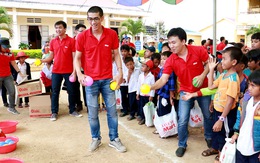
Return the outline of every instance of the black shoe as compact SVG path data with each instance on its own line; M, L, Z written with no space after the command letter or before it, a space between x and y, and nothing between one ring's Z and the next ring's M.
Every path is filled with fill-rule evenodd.
M130 115L130 116L126 119L130 121L134 119L135 119L135 117Z
M9 107L9 104L8 103L4 103L4 107Z
M206 143L207 143L207 147L210 148L212 147L212 140L210 139L205 139Z
M186 150L186 148L180 147L176 150L176 156L181 157L183 156Z
M118 116L123 117L127 115L129 114L126 113L122 113Z

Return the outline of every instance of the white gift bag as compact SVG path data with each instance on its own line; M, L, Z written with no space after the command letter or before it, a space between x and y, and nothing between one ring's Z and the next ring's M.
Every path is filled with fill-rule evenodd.
M223 148L222 149L221 154L219 158L219 161L222 163L235 163L236 149L236 144L234 141L233 145L231 142L230 144L231 138L225 138L226 143L225 144Z
M163 138L171 136L177 134L178 132L177 115L174 106L172 106L171 112L163 116L159 117L157 113L158 112L155 112L154 123L155 126L161 138Z
M118 109L122 109L122 102L121 93L120 89L116 90L115 90L116 104L116 108Z
M199 106L197 101L194 102L194 107L192 108L190 112L189 125L192 127L203 127L203 115L200 107Z
M145 116L145 125L148 127L154 126L153 121L154 116L156 108L155 107L153 102L149 102L143 107L143 111Z

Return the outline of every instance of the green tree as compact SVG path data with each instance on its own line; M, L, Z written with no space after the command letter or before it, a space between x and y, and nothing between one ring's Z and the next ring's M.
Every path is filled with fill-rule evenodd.
M121 38L123 34L128 34L132 36L133 38L133 43L135 40L135 36L140 33L143 32L145 32L145 27L141 19L139 19L136 21L135 21L131 19L128 19L124 21L121 25L121 27L125 27L127 28L126 31L121 32L120 34Z
M8 32L11 38L13 35L13 33L11 28L10 27L10 26L12 22L10 17L7 13L6 9L4 7L0 7L0 30L4 30Z
M155 24L158 25L159 29L158 33L159 31L159 37L162 37L167 35L168 31L168 30L165 29L165 26L163 21L160 21Z
M247 31L247 35L250 35L255 33L260 32L260 25L259 23L258 27L252 27Z

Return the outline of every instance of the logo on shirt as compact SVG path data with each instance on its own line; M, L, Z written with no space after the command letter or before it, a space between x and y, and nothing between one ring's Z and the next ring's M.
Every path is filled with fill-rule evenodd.
M105 47L109 47L109 45L107 44L105 44Z
M193 65L197 65L199 63L195 62L194 61Z

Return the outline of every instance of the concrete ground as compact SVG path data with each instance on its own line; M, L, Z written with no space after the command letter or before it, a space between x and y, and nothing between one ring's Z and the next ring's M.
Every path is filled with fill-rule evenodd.
M175 155L175 151L177 148L178 141L176 136L165 139L158 138L159 136L152 133L155 129L154 127L146 127L145 125L139 126L136 120L127 121L126 117L119 117L119 136L123 143L127 148L127 153L120 153L108 146L109 141L106 115L105 111L100 112L99 118L100 118L102 141L102 146L96 151L92 153L88 151L88 147L91 142L90 128L88 122L86 110L82 111L83 117L81 118L77 118L69 116L68 111L67 95L65 91L61 91L59 116L57 121L52 122L47 118L30 118L28 108L20 108L16 109L22 114L18 115L13 115L9 113L0 101L0 120L15 120L19 122L16 132L10 134L8 135L16 136L20 139L16 150L7 154L0 154L0 158L18 158L22 160L26 163L84 163L88 162L92 163L131 163L135 162L148 163L180 163L205 162L207 163L214 162L214 156L204 157L200 154L207 148L201 128L189 128L188 148L184 156L180 158ZM37 71L32 74L34 79L39 77L39 72Z

